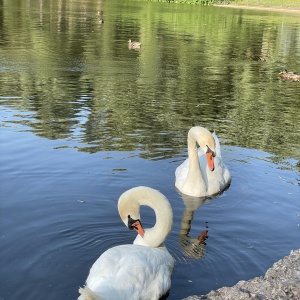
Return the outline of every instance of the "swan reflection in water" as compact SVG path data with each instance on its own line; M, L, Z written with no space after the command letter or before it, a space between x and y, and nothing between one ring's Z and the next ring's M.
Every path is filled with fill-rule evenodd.
M183 213L181 223L181 228L179 234L179 242L181 249L183 253L186 257L194 259L198 259L203 258L206 246L206 240L208 237L208 224L206 221L204 227L197 237L190 237L189 235L191 228L191 224L193 220L194 216L194 212L200 208L203 204L211 201L211 198L203 197L199 197L197 198L185 195L180 193L182 198L185 205L185 210Z

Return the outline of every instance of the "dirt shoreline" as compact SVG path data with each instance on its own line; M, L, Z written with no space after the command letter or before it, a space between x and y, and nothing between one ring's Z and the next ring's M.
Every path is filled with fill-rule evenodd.
M257 10L272 11L281 12L296 13L300 14L300 7L298 8L290 8L276 7L272 7L254 6L241 5L227 4L215 4L213 5L217 7L234 8L242 9Z

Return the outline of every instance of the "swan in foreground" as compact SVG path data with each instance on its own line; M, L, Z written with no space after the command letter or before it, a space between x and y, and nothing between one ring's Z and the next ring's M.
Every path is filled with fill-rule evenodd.
M229 186L231 180L231 176L229 171L222 160L219 140L214 132L212 135L207 129L196 125L189 130L187 139L188 145L188 158L179 166L177 168L175 172L175 187L183 194L195 197L200 197L213 195L219 193ZM199 145L199 149L197 148L197 144Z
M121 195L118 202L118 208L119 214L122 220L129 229L134 229L139 233L132 244L127 244L114 247L109 249L100 256L91 268L85 287L79 289L80 295L79 300L98 300L103 299L112 300L157 300L169 291L171 284L171 276L174 265L174 260L164 245L164 242L171 229L173 221L173 215L171 207L166 197L158 191L149 187L140 186L128 190ZM153 228L143 230L140 218L140 205L146 205L152 208L156 215L156 222Z

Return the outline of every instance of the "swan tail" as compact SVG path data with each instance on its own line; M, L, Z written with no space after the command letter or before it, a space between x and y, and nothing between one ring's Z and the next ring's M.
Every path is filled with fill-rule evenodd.
M82 295L78 298L81 300L104 300L103 298L97 295L91 290L87 287L81 288L80 286L79 291L79 293Z

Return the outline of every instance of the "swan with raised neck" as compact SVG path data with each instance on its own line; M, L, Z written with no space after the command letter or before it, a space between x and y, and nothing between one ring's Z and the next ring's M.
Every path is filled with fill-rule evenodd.
M175 174L176 179L175 184L176 188L183 194L195 197L199 197L208 196L220 193L222 191L230 184L231 178L229 171L222 160L219 141L215 133L212 133L205 128L200 126L195 126L189 130L187 139L188 147L188 158L176 169Z

